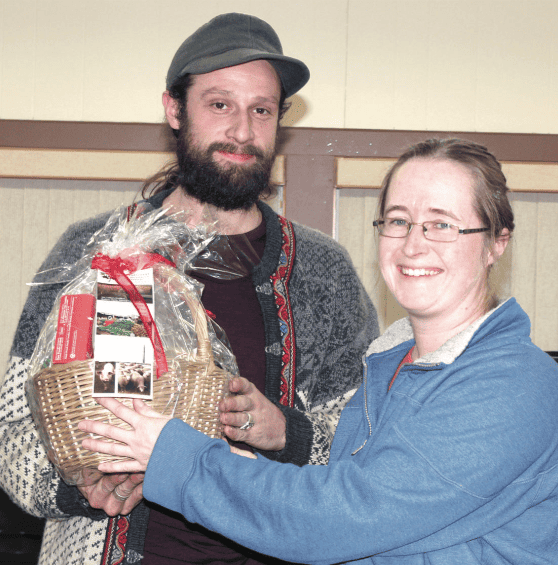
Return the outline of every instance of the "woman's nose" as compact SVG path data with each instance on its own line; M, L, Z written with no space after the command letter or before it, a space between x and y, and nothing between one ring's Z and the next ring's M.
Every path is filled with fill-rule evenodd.
M409 256L413 256L428 251L428 241L426 238L424 228L422 225L417 225L413 224L408 234L405 239L404 252Z

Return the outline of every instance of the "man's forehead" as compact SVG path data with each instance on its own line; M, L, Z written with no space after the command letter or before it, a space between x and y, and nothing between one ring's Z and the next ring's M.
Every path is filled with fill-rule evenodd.
M214 90L230 91L230 86L242 83L242 77L249 79L250 87L253 88L260 87L260 89L264 88L277 95L277 102L280 96L281 90L281 83L278 74L270 62L264 59L260 59L224 68L202 74L194 74L190 75L192 80L191 86L196 85L205 91Z

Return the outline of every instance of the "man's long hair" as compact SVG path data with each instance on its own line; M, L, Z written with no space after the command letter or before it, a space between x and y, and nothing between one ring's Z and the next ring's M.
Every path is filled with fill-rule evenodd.
M149 198L164 190L172 188L176 188L180 186L181 171L178 159L175 159L146 180L142 187L141 196L145 199ZM178 110L177 114L177 118L180 124L183 124L186 118L187 94L193 80L192 75L187 74L175 81L175 82L169 89L169 94L177 103ZM290 103L285 101L285 93L282 86L279 105L280 109L278 120L280 121L290 107ZM267 198L273 195L275 191L275 187L270 184L263 192L261 196ZM174 137L178 139L179 131L172 129Z

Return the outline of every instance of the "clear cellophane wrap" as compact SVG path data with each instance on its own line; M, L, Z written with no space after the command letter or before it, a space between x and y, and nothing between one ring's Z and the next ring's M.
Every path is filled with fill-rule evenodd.
M94 360L88 359L66 363L52 363L61 301L64 296L86 294L96 297L98 271L91 266L101 258L129 274L131 264L139 271L152 256L163 259L152 264L153 272L154 327L149 331L154 348L156 373L153 377L152 399L145 401L160 413L179 418L211 437L222 437L217 408L218 401L227 394L229 378L238 374L238 368L224 332L208 316L201 302L202 284L183 273L197 269L196 262L213 277L226 279L244 275L226 239L220 239L215 223L206 219L201 225L189 228L189 214L172 214L167 210L145 208L140 204L132 209L122 208L113 213L105 226L94 235L78 263L63 265L49 273L41 273L42 284L65 283L40 334L30 364L27 392L32 414L50 459L66 483L75 485L92 484L102 475L96 468L101 462L115 461L119 458L84 450L81 444L85 437L94 437L78 429L78 423L84 419L98 420L127 428L126 424L96 402L93 388ZM164 357L157 359L157 344L152 340L155 333ZM93 352L96 335L91 335ZM121 398L130 407L131 399Z

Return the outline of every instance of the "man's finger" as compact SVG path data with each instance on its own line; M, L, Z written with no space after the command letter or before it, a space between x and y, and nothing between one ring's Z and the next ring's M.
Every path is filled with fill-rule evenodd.
M252 383L246 379L242 377L236 377L231 379L229 383L229 388L230 392L237 394L248 394L251 389Z
M219 410L222 412L240 412L247 411L253 409L253 404L250 398L243 395L238 396L232 396L227 398L223 400L219 403Z

